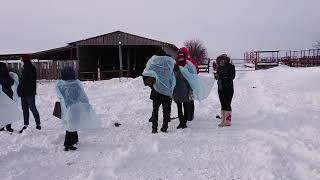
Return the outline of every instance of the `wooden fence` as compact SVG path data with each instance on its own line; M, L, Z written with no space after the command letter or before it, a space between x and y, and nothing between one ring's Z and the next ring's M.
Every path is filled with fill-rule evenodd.
M60 76L60 72L63 67L70 66L76 69L76 61L51 61L47 60L49 61L34 61L32 62L33 64L37 69L37 73L38 79L44 79L49 80L58 79ZM11 72L12 71L13 71L17 73L21 73L22 67L23 67L20 61L7 61L7 66Z

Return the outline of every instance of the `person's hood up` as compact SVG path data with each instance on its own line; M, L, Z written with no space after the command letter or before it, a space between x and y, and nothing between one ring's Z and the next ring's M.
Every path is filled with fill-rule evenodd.
M189 59L189 50L185 47L181 47L183 48L180 48L176 56L176 60L177 64L181 66L185 66L187 59ZM182 57L184 58L184 60L179 62L178 60Z

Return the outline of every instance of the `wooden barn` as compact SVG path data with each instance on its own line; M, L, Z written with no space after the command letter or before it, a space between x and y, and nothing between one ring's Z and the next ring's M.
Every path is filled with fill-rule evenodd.
M149 58L156 54L166 53L174 57L178 49L175 45L168 43L139 36L119 31L110 33L90 38L69 43L64 47L33 53L31 53L31 56L34 61L34 63L38 68L39 79L56 79L59 75L59 71L63 66L70 65L74 66L80 80L101 80L119 77L136 77L141 75ZM12 60L17 60L20 54L13 55L7 54L9 55L0 55L0 60L8 62Z

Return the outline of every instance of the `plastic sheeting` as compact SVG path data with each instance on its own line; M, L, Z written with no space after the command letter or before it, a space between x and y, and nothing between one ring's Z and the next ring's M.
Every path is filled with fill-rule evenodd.
M179 66L181 72L184 77L185 77L193 91L193 93L195 100L200 101L201 101L207 98L209 95L215 82L215 79L213 78L206 77L197 75L197 71L195 67L191 62L187 61L186 65L183 67Z
M89 100L83 89L81 82L78 80L73 80L67 81L59 80L56 84L56 92L61 104L62 119L66 128L66 130L70 131L74 131L89 130L99 128L101 123L89 102Z
M21 101L18 101L19 99L17 92L17 90L19 83L19 78L17 74L13 72L9 72L9 76L14 80L14 85L12 86L13 96L13 100L18 103L19 102Z
M23 116L21 108L18 104L7 96L2 90L2 86L0 84L0 116L0 128L3 127L8 124L11 124L17 121L22 120Z
M173 58L166 56L154 56L149 59L149 60L144 70L143 75L153 77L157 80L156 81L153 87L159 93L168 96L172 96L176 81L173 71L175 63L175 61Z

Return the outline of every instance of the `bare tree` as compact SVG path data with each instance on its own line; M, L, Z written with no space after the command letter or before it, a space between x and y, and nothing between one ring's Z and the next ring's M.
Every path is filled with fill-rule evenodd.
M313 46L314 48L319 49L320 49L320 41L316 41Z
M199 63L204 63L208 56L206 47L204 45L201 40L189 40L185 42L184 45L189 51L190 57L194 59Z

